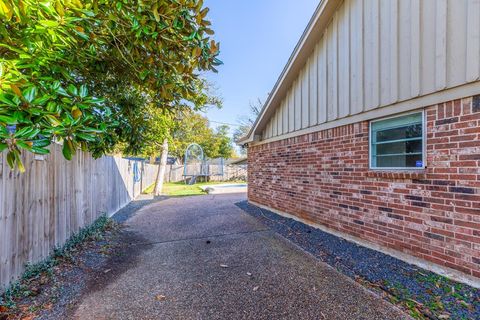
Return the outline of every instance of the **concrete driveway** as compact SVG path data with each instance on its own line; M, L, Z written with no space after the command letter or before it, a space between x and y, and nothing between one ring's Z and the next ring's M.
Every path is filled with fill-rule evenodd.
M345 276L339 273L273 232L237 207L235 203L245 199L245 194L211 195L168 199L145 206L126 221L127 233L135 235L127 245L130 252L112 262L107 274L117 274L113 276L105 276L109 281L100 279L81 298L75 311L70 316L74 319L400 319L409 318L405 314Z

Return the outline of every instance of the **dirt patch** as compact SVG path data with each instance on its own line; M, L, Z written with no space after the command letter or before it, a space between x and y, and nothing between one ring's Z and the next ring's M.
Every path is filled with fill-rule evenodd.
M138 256L142 250L148 249L148 246L139 246L134 244L145 242L145 240L135 233L128 230L116 223L114 227L110 228L100 235L88 240L72 249L67 256L58 258L53 267L30 278L22 280L17 287L14 297L0 306L0 320L25 319L68 319L75 311L78 303L82 301L83 294L101 289L130 268L136 265Z
M106 258L101 265L93 266L94 267L84 279L85 284L83 289L80 293L75 295L76 302L63 310L66 310L58 319L67 319L72 317L75 313L79 304L82 300L84 295L101 290L112 283L126 271L136 266L138 262L138 258L142 251L147 250L152 246L148 245L137 245L146 242L145 238L134 232L123 229L118 235L114 242L112 242L113 247L111 252ZM56 319L54 318L48 317L48 319Z

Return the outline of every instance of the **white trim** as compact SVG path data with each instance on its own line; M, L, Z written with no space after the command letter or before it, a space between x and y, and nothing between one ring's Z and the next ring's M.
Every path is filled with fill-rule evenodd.
M325 130L341 126L370 120L378 118L418 109L423 108L441 103L463 98L474 96L480 94L480 81L476 81L471 83L448 89L423 96L413 99L407 100L376 109L343 118L286 134L280 136L274 137L260 141L248 140L241 141L250 145L259 145L287 139L303 135Z
M371 120L368 125L369 125L369 139L368 143L369 155L369 169L372 170L381 170L379 171L385 170L390 171L419 170L423 170L427 167L426 164L426 114L424 108L419 110L411 111L404 113ZM372 124L376 122L392 119L413 114L418 114L416 113L421 113L422 117L422 167L372 167Z
M426 260L398 251L393 249L387 248L378 244L356 237L343 232L337 231L322 225L305 220L296 216L258 203L249 199L248 202L263 209L268 210L284 217L293 219L300 222L325 232L344 239L348 241L367 248L384 253L385 254L411 264L415 265L419 267L447 277L455 281L464 283L480 290L480 279L465 274L453 269L435 264Z
M312 43L312 38L316 39L317 33L323 33L324 29L322 25L327 25L336 10L337 6L343 2L340 0L320 0L319 4L316 9L301 37L296 45L285 66L277 80L263 107L248 134L244 137L238 140L238 143L242 144L250 142L254 140L255 133L259 124L263 120L265 115L269 110L278 94L279 91L285 91L285 82L287 78L294 78L293 76L303 67L304 63L308 58L311 52L307 50L310 45L314 48L316 43ZM289 85L294 81L290 81Z

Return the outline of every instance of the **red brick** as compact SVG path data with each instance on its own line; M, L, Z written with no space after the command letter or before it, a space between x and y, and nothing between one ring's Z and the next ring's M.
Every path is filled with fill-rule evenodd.
M472 98L459 100L427 107L427 169L420 171L383 171L369 170L369 146L368 137L369 125L366 121L278 141L249 147L249 199L267 206L360 238L480 277L480 265L472 263L475 251L471 248L479 245L480 237L480 146L480 112L472 113Z

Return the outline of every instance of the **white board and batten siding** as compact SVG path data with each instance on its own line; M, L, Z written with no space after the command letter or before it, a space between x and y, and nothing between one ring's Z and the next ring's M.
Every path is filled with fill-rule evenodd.
M35 160L33 154L24 154L23 159L27 170L24 174L10 170L6 162L6 152L0 153L0 292L21 275L26 264L39 262L49 256L55 247L62 246L69 237L94 221L102 214L111 215L127 204L143 190L154 182L158 166L145 165L141 173L142 180L134 182L133 167L134 162L125 159L110 157L104 157L94 160L89 153L78 151L72 160L68 161L63 158L60 144L49 147L51 152L43 161ZM143 168L138 161L139 169Z
M261 139L265 140L381 108L471 83L479 82L480 75L480 0L345 0L337 9L300 72L281 102L275 106L276 110L262 131Z

